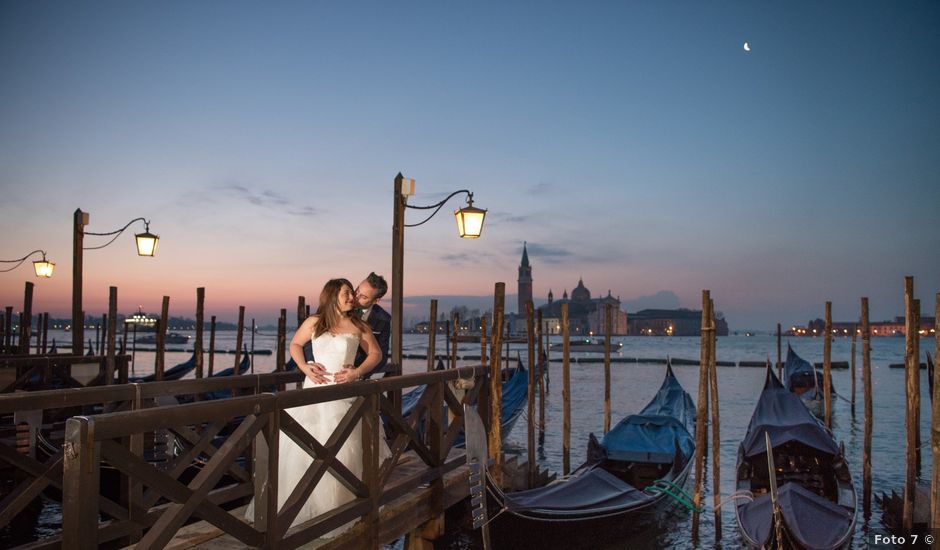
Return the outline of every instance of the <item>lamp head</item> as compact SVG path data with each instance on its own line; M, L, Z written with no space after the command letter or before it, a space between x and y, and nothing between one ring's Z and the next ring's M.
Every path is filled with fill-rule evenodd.
M42 253L43 258L33 262L34 266L34 270L37 277L51 278L53 274L55 266L55 262L51 262L46 259L46 256L44 250Z
M467 206L459 209L454 212L458 228L458 233L461 238L467 238L472 239L480 237L482 230L485 217L487 211L484 209L480 209L473 206L473 194L469 193Z
M159 236L149 232L149 222L145 220L145 232L137 234L135 236L138 254L140 256L154 256L156 251L157 245L159 240Z

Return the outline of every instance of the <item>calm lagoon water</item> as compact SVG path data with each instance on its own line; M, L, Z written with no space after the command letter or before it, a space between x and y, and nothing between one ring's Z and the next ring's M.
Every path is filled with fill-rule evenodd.
M891 369L888 364L904 362L904 338L873 338L872 343L872 369L874 416L872 460L874 493L903 488L905 451L904 432L905 390L904 369ZM734 491L734 472L737 446L742 439L764 380L764 369L751 367L718 367L721 430L721 451L720 466L722 495ZM603 363L571 363L572 403L571 465L578 466L585 456L587 435L603 431ZM658 388L666 371L663 364L612 363L612 423L642 408ZM858 341L857 402L854 413L848 401L834 398L834 431L837 439L844 442L854 478L861 498L861 467L864 423L861 372L861 345ZM546 402L546 443L536 453L542 465L558 472L562 467L562 363L550 362L550 382ZM698 337L615 337L625 345L614 356L631 357L698 359L700 351ZM776 360L776 338L772 336L730 336L717 339L718 361L751 361ZM691 539L691 516L680 516L637 539L624 541L618 548L696 548ZM711 505L711 464L707 464L705 501L709 507L702 516L701 547L713 547L715 536ZM788 339L797 353L809 361L822 362L823 338L792 338ZM860 505L854 548L866 548L866 534L882 530L877 504L871 518L864 519ZM736 548L742 546L730 503L722 512L722 548ZM504 448L508 452L526 453L526 422L524 416L510 433ZM698 366L674 366L676 376L695 401L697 396ZM921 431L924 442L928 439L930 418L926 371L921 372ZM848 399L851 395L851 371L833 369L833 382L838 393ZM404 338L404 354L425 354L428 336L407 334ZM833 342L832 361L850 361L851 339L837 337ZM134 371L138 375L153 372L153 352L136 352ZM482 548L470 533L456 536L448 548ZM235 332L217 332L216 349L235 349ZM275 335L263 331L256 335L256 349L275 349ZM275 356L255 356L255 372L273 371ZM405 374L426 370L426 360L405 359ZM233 365L234 354L215 354L216 371ZM167 368L190 357L188 352L167 352ZM479 355L479 344L460 344L457 355ZM922 479L929 479L931 460L928 445L923 456ZM933 339L921 340L921 353L934 350ZM511 346L513 357L517 350L525 357L525 346ZM69 340L67 334L51 334L61 342ZM572 357L602 357L602 354L576 354ZM446 345L438 338L438 353L443 353ZM473 364L473 360L458 360L458 365ZM552 359L560 358L560 353L552 352Z

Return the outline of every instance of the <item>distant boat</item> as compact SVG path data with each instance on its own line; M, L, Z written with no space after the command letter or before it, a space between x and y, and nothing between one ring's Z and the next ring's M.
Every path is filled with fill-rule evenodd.
M599 338L574 338L569 340L569 349L573 352L605 352L605 347L604 340ZM615 342L611 341L611 350L614 351L618 350L623 346L622 342ZM552 349L562 350L564 345L563 343L554 343L549 346Z
M188 343L190 336L172 332L168 333L163 341L167 344L184 344ZM136 343L149 344L155 344L157 340L156 335L146 335L135 340Z
M821 418L824 414L823 374L816 370L812 364L798 356L789 344L783 372L783 384L787 390L799 396L808 409L816 416ZM831 392L835 393L834 387L830 387Z

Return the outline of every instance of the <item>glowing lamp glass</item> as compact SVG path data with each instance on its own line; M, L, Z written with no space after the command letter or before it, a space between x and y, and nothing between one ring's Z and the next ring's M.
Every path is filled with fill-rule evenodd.
M154 256L156 251L159 238L159 236L152 234L148 231L136 235L136 240L138 255L141 256Z
M454 211L455 216L458 228L458 233L461 238L479 238L482 232L486 210L476 208L471 205Z
M48 261L44 258L43 260L35 261L33 262L34 266L34 270L37 277L50 278L53 276L54 269L56 263Z

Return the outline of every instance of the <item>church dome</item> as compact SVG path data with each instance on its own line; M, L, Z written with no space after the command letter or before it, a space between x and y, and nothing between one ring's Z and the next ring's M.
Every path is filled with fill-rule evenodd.
M572 291L571 295L571 299L575 301L586 301L591 299L590 291L583 285L583 281L580 277L579 282L576 288Z

